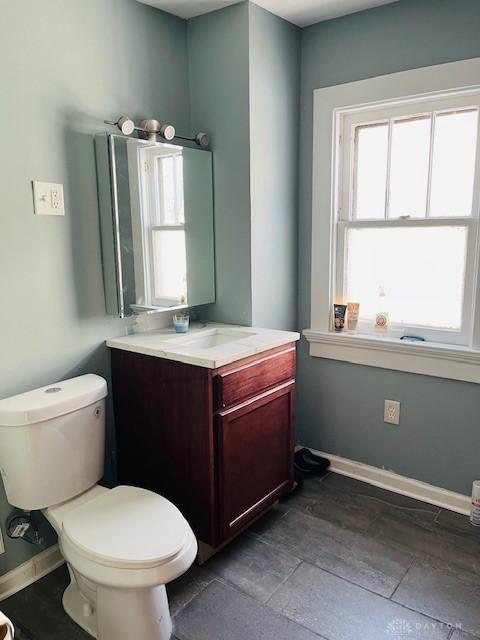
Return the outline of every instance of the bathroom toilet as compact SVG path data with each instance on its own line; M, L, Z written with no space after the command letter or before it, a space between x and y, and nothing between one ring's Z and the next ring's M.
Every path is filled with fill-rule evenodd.
M58 534L59 546L68 566L71 581L63 596L63 606L72 619L90 634L100 640L130 640L135 637L144 640L166 640L171 637L172 627L165 585L185 572L194 561L197 551L197 542L189 525L178 509L162 496L141 488L124 486L108 489L97 484L103 475L105 432L105 402L107 387L104 379L96 375L87 374L0 401L0 468L9 504L28 511L41 509Z

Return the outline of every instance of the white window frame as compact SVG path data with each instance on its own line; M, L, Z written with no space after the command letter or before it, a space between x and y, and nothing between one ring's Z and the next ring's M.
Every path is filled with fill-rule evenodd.
M468 328L471 338L469 346L428 342L417 344L400 342L399 337L358 334L335 334L332 330L331 319L336 287L337 258L335 239L339 209L338 194L341 190L340 149L342 125L346 114L365 112L365 119L380 108L387 109L394 107L408 111L413 102L424 102L426 107L442 98L455 96L467 99L480 91L480 58L468 60L392 74L314 91L313 138L311 302L311 328L303 331L310 343L310 355L335 359L367 365L475 382L480 382L480 285L478 251L473 251L476 257L470 284L475 302L471 315L473 319L472 326ZM469 233L469 242L478 242L477 232ZM454 218L457 225L459 220L477 227L477 222L466 222L466 218ZM414 225L423 222L412 219L408 224ZM480 143L477 139L477 158ZM474 208L478 213L478 200Z

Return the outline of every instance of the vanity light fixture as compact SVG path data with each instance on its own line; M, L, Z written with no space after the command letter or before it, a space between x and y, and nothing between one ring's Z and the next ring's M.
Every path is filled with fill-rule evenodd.
M148 140L155 141L157 136L162 138L167 141L171 141L175 138L182 140L194 142L198 146L204 148L208 147L210 143L210 139L208 134L204 132L198 132L194 137L177 135L173 125L165 124L161 124L157 119L145 119L141 120L138 127L130 116L121 116L118 120L114 121L110 120L104 120L105 124L115 126L125 135L130 135L136 131L143 133Z
M123 134L127 135L131 135L135 129L135 124L133 120L127 116L122 116L118 121L117 125Z
M125 135L131 135L136 129L135 123L130 117L126 116L121 116L117 121L105 120L104 121L105 124L108 124L113 126L117 126L120 131Z
M195 137L191 137L178 135L174 136L178 139L195 142L199 146L204 148L208 147L210 143L210 139L208 134L203 132L199 132Z
M175 129L173 125L161 124L158 120L154 119L145 119L140 122L139 130L144 131L147 135L148 140L155 140L156 136L158 135L168 141L172 140L175 136Z
M136 131L146 134L146 138L149 140L155 141L157 136L169 141L175 137L175 129L173 125L165 124L161 124L157 119L143 119L137 127L133 120L128 116L121 116L117 121L105 120L105 124L115 126L125 135L130 135L135 131Z

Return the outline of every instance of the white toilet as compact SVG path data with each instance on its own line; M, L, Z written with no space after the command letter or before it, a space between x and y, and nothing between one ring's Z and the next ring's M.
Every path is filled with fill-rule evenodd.
M63 606L74 621L98 640L166 640L171 637L172 627L165 585L185 572L192 564L197 552L197 543L190 526L177 508L158 494L137 487L120 486L110 490L96 484L103 475L105 431L105 401L107 386L103 378L91 373L0 401L0 469L9 503L27 511L41 509L58 534L60 549L68 565L71 581L63 596Z

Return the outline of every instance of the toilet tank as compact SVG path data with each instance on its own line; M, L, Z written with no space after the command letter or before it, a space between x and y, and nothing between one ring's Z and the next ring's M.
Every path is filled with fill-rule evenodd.
M41 509L58 504L79 495L98 482L103 475L105 439L105 398L107 394L107 383L102 377L92 374L87 374L14 396L0 401L0 471L4 482L7 498L11 505L27 510Z

